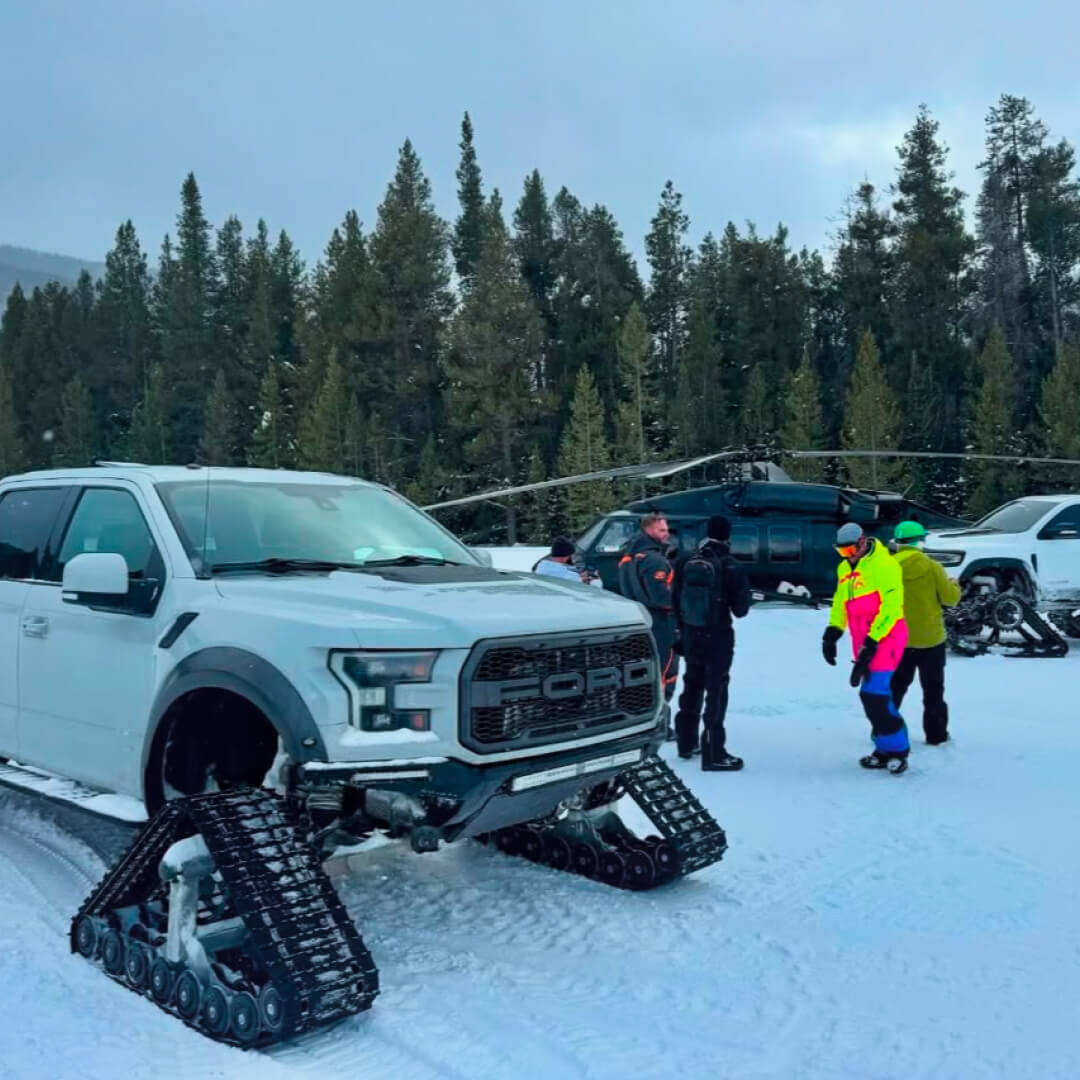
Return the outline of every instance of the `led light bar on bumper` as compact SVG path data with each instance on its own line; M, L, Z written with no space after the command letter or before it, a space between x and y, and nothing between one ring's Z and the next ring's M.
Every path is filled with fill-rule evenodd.
M437 650L360 650L356 651L332 651L329 662L331 670L348 693L350 704L349 722L353 727L372 732L400 730L426 731L430 729L430 710L396 708L394 689L399 684L430 684L433 667L439 654Z

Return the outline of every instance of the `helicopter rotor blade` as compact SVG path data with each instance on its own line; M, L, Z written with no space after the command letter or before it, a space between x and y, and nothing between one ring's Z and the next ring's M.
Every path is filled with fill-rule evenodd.
M784 455L799 458L906 458L929 459L978 460L1020 464L1080 465L1080 460L1026 455L1001 455L959 452L881 450L783 450Z
M422 508L427 511L472 504L542 490L582 483L621 479L660 479L715 461L746 457L748 452L741 450L726 450L690 459L669 462L643 463L613 468L499 489L427 505Z

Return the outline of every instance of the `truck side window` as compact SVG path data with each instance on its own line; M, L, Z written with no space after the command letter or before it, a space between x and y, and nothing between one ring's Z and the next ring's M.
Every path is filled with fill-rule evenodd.
M88 488L83 492L65 535L56 569L56 580L62 579L63 568L70 559L79 554L93 552L115 553L125 557L131 578L162 578L164 573L162 560L137 502L129 492L111 488Z
M1080 504L1075 504L1062 510L1049 521L1040 532L1039 539L1071 539L1075 536L1069 530L1075 530L1080 535Z
M0 579L27 580L39 579L42 571L46 547L58 513L68 489L61 486L28 490L16 489L0 497Z

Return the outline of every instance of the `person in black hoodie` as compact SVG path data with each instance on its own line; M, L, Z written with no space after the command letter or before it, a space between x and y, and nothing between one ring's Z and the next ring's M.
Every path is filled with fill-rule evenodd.
M674 694L677 675L675 648L677 632L672 600L672 567L667 556L670 531L666 519L659 513L649 513L642 518L640 532L630 539L623 548L618 567L619 592L625 597L636 600L647 608L652 618L652 631L658 650L665 701L670 702Z
M749 582L744 567L730 555L731 521L720 515L709 518L706 540L677 562L673 580L673 605L678 618L686 669L675 722L678 754L687 760L697 752L699 724L704 728L700 739L703 771L734 771L743 768L743 760L727 752L725 722L735 638L732 617L743 618L748 612L751 598Z

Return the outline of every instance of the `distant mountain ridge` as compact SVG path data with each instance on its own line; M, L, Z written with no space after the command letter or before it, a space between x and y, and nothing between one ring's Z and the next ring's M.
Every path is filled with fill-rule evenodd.
M63 255L47 253L0 243L0 309L17 281L28 295L34 288L55 280L63 285L73 285L84 268L96 279L104 275L105 263L79 259Z

